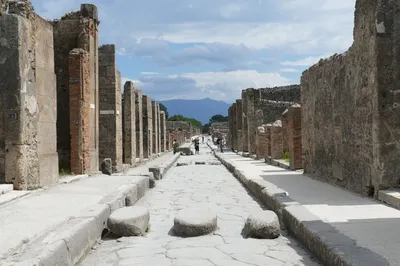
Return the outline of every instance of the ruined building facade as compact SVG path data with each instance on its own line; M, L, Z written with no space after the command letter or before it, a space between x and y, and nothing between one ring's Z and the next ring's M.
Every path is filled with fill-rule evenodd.
M400 179L400 67L400 23L400 3L396 1L367 1L357 0L356 4L354 34L354 42L347 52L323 60L303 72L300 85L274 88L243 90L241 99L237 100L229 109L229 135L232 140L230 147L243 155L258 158L264 158L271 163L288 159L291 170L303 169L305 174L322 181L338 185L361 194L378 197L379 191L399 187Z
M121 171L127 167L135 165L169 150L166 144L170 137L168 133L165 113L160 111L159 105L133 86L133 82L127 82L122 88L121 77L116 65L114 45L104 45L99 48L98 39L98 30L99 20L96 6L89 4L82 4L79 11L70 12L57 20L47 21L34 13L30 1L11 1L7 3L2 2L0 9L0 183L14 184L14 189L33 189L52 185L58 182L60 174L94 174L99 172L103 159L111 159L114 171Z

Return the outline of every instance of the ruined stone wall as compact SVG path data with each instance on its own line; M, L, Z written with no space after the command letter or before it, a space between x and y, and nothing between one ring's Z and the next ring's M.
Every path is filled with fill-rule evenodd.
M222 136L227 136L229 132L229 122L219 122L215 123L212 123L210 127L210 131L213 138L215 137Z
M379 189L398 186L400 177L400 149L399 145L400 135L400 93L400 67L400 7L398 1L365 1L358 0L356 4L354 36L354 43L346 53L323 60L303 73L301 80L302 116L302 133L304 156L304 172L316 178L343 186L360 193L376 195Z
M242 98L241 96L242 102L242 118L241 116L242 124L242 133L241 142L242 146L241 147L241 151L245 152L249 152L249 146L248 148L249 142L249 138L248 119L248 99L247 94L249 93L245 90L242 90Z
M59 164L61 168L66 170L70 168L70 132L69 87L69 64L68 59L70 51L76 48L81 48L85 50L89 53L91 98L90 99L90 129L91 131L90 144L91 171L98 171L99 167L99 156L98 152L99 138L99 127L98 90L99 86L98 75L98 18L96 6L89 4L82 4L80 11L73 12L69 13L60 19L52 21L54 32L55 70L57 77L57 150L59 154Z
M161 105L157 104L157 129L158 127L157 135L158 151L160 154L162 151L161 134L162 131L161 126L161 113L160 106Z
M13 183L15 189L33 189L54 183L58 181L58 158L56 150L56 94L54 66L53 30L51 25L32 12L31 6L10 5L10 15L0 16L0 30L1 34L0 49L0 112L1 116L0 123L0 183Z
M99 158L101 162L106 158L111 158L113 165L113 171L119 172L122 167L122 128L121 91L120 74L116 67L115 50L115 45L104 45L99 48L99 98L100 118L99 141Z
M152 111L152 103L151 99L147 96L143 95L142 99L143 121L143 154L144 158L151 158L152 154L153 147L152 139L153 131L152 124L153 126Z
M236 100L236 112L237 130L236 136L237 142L237 151L243 151L243 142L242 138L243 124L243 120L242 118L243 116L242 101L243 100L240 99Z
M256 137L256 146L257 150L256 153L257 159L267 158L268 145L267 141L266 130L265 125L263 125L257 128Z

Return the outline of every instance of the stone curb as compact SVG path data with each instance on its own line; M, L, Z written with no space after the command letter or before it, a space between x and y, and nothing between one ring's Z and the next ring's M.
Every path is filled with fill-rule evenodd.
M127 206L132 206L141 198L142 198L149 189L149 177L145 176L136 176L130 183L122 185L115 190L104 197L98 203L91 207L80 212L75 216L70 217L68 221L39 240L33 251L34 255L36 249L36 254L35 258L16 263L9 265L28 266L76 265L82 258L96 242L100 240L103 230L107 228L107 221L110 214L117 209ZM39 249L44 246L42 250Z
M357 245L355 241L340 232L335 228L310 212L306 208L290 198L288 192L265 180L258 176L248 176L233 165L224 159L218 154L214 155L227 169L249 189L251 193L264 203L267 207L277 213L282 227L284 227L309 249L320 261L324 265L331 266L335 266L339 265L344 266L389 265L388 261L384 258L370 250L364 248Z
M172 167L179 158L180 157L180 153L176 153L168 160L157 166L151 167L149 167L149 172L153 173L155 180L161 180L169 169Z

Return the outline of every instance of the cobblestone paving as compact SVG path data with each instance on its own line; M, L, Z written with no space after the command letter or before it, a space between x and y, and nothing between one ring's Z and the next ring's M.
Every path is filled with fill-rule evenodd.
M245 266L254 265L261 266L320 265L294 240L284 235L277 239L273 240L243 239L241 233L245 220L251 212L261 211L262 207L253 199L236 179L221 165L195 165L195 162L205 162L216 161L206 146L201 145L200 155L190 156L183 156L178 160L189 165L172 168L162 181L158 181L157 186L146 194L137 204L148 208L150 212L150 231L145 237L126 237L118 239L105 239L89 253L86 259L82 262L82 266L94 265L98 266L107 265L180 266L206 266L210 265ZM180 238L170 235L174 217L179 211L188 208L208 208L218 214L218 230L212 235L190 238Z

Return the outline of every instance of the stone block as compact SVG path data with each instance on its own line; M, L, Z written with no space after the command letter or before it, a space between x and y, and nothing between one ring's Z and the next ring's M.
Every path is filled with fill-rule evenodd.
M139 206L128 207L122 208L113 212L110 216L107 223L108 227L112 233L118 236L140 236L144 235L149 225L150 216L148 211L145 207Z
M177 236L188 237L193 237L210 234L217 229L217 215L209 210L184 210L177 215L174 219L174 226L173 228L174 232Z
M249 216L245 223L244 227L242 231L242 235L246 238L250 237L252 238L267 239L277 239L280 235L280 225L278 217L274 212L270 211L263 211L261 212L255 213Z

